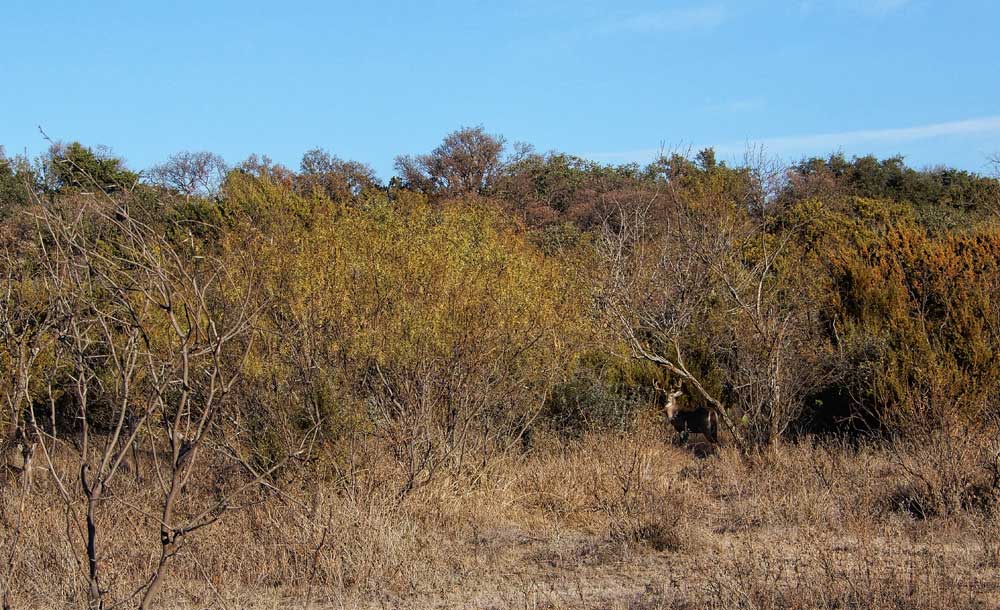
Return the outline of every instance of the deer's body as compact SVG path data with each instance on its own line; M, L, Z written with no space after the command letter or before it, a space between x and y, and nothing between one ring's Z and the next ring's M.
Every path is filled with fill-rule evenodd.
M691 410L680 410L677 404L677 400L683 393L678 385L667 394L667 419L680 435L682 441L686 443L691 433L702 433L707 440L713 443L718 443L718 417L714 411L705 407L701 407Z

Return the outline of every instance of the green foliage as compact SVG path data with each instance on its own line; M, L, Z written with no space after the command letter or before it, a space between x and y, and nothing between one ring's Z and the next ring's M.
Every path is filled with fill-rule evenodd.
M612 351L592 351L582 354L577 365L570 373L569 377L555 386L546 401L542 417L543 422L564 437L572 438L591 431L624 431L632 429L642 411L661 401L663 397L655 390L656 386L665 387L669 384L662 371L646 362L625 357L616 349Z
M50 149L47 161L46 177L52 188L58 191L69 189L88 191L98 190L109 193L131 188L138 182L138 175L124 167L124 162L105 151L96 151L77 142L66 145L56 144Z
M544 226L561 223L572 223L584 229L593 229L599 226L606 212L602 199L610 194L636 188L639 184L639 168L635 165L607 166L571 155L551 153L546 155L529 155L508 166L493 190L494 195L507 202L511 210L531 226Z
M657 404L653 385L667 386L663 371L621 358L597 294L606 281L597 258L602 232L623 211L646 210L652 223L637 242L670 265L639 269L635 287L660 317L683 311L688 329L678 337L688 367L710 394L741 408L761 397L763 362L777 351L760 337L773 336L733 300L733 291L747 295L762 261L776 252L765 271L761 319L781 322L782 354L792 354L803 379L781 398L804 409L804 417L862 416L870 425L898 428L903 420L933 407L937 418L974 419L1000 405L1000 231L997 227L998 181L952 169L908 169L900 158L810 158L789 169L787 184L776 197L766 194L753 168L727 165L709 148L692 157L668 155L648 165L604 165L561 153L508 155L503 141L478 128L454 133L429 155L403 159L407 174L383 187L369 167L316 150L306 154L298 173L257 155L228 173L219 191L194 187L200 159L219 169L222 161L210 155L173 159L178 187L141 184L119 159L76 143L54 146L36 173L25 159L0 158L0 240L25 275L12 292L26 320L39 320L28 304L46 305L35 220L17 210L31 206L32 191L49 190L48 208L71 219L89 202L110 215L120 205L192 262L221 258L239 281L215 296L224 311L255 288L261 316L238 393L255 414L248 443L265 466L288 439L320 423L330 446L362 434L381 434L417 415L444 438L465 413L492 432L515 432L537 416L564 434L629 427L639 409ZM108 223L84 215L78 228L111 259L122 254L121 238ZM743 427L768 435L765 408ZM669 276L678 290L657 294L650 287ZM670 343L642 336L661 353L672 353ZM63 399L57 419L70 421L73 406ZM168 333L153 323L149 339L154 345ZM689 387L685 405L703 402ZM110 295L94 291L95 308ZM814 370L822 382L804 378Z
M0 147L0 219L7 217L15 210L29 205L32 193L36 186L36 176L26 159L20 157L8 158L4 155L3 147Z
M173 243L177 243L189 237L196 239L201 243L212 243L218 241L226 225L227 220L224 214L225 210L217 200L198 197L188 197L171 201L165 213L166 230Z
M791 169L789 182L784 196L793 200L818 196L830 201L854 197L893 201L911 208L920 224L935 233L963 228L980 221L997 211L1000 200L1000 184L993 179L950 168L937 168L917 170L906 166L900 156L880 160L872 156L857 157L849 161L841 153L824 159L814 157L800 162Z

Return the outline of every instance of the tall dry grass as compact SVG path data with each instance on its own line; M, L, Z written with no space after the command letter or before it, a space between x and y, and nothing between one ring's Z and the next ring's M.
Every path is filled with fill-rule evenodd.
M520 608L871 608L912 609L996 607L1000 602L997 490L989 467L994 437L984 432L953 460L950 474L925 456L949 450L926 442L901 455L901 446L853 446L810 442L776 445L748 458L725 446L703 457L663 440L658 426L646 424L635 433L591 435L569 444L539 437L529 451L510 451L475 473L445 474L407 495L398 494L404 474L373 445L337 466L285 474L280 489L266 489L184 547L170 573L162 607L193 608L515 607ZM86 602L76 519L58 500L51 480L36 468L25 501L27 518L13 554L11 608L81 607ZM100 514L102 555L111 598L129 606L129 593L145 576L158 548L148 483L153 473L141 471L122 481ZM17 485L0 487L0 546L9 550L21 498ZM961 474L967 500L928 510L938 493L936 472L943 486ZM209 495L218 481L193 482Z

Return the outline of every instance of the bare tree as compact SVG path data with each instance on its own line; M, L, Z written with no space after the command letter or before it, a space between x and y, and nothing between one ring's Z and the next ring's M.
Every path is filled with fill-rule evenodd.
M508 162L503 155L507 143L503 137L489 134L481 127L463 128L446 136L442 143L429 154L414 156L401 156L396 158L396 168L408 186L427 194L437 194L449 197L483 194L492 186Z
M745 446L744 438L729 412L718 397L708 391L697 374L688 367L684 357L684 341L692 333L697 333L699 319L706 311L713 296L711 289L712 273L703 256L692 256L681 234L671 238L662 233L659 240L650 223L655 197L643 203L620 207L617 213L606 222L599 248L606 263L608 276L605 288L605 303L615 323L626 339L634 355L663 367L693 387L724 423L738 445Z
M5 374L0 386L3 392L3 411L0 428L4 435L0 439L0 457L8 458L16 448L21 460L20 470L29 471L34 442L24 416L32 399L32 382L38 358L51 343L50 331L54 322L51 312L47 307L36 280L24 272L24 267L8 251L3 258L4 276L0 296L0 344L2 351L0 358L1 367Z
M780 438L800 416L809 393L827 381L831 371L823 362L825 340L817 332L815 306L789 271L780 276L775 266L784 254L794 231L772 234L759 225L750 225L726 256L715 262L714 271L728 298L730 331L729 340L720 351L723 360L733 400L744 415L743 423L753 442L766 444Z
M237 285L223 262L211 258L182 256L163 237L128 215L127 207L94 204L67 218L47 209L38 218L43 248L41 260L59 321L57 359L67 379L78 428L73 439L63 438L55 424L47 426L31 409L31 421L49 470L71 515L81 506L78 536L84 548L83 574L90 608L104 608L108 603L102 567L103 506L114 499L112 485L125 469L128 458L141 443L152 456L151 468L159 491L159 553L148 579L134 588L141 609L151 607L166 578L170 562L190 534L219 520L231 507L232 498L262 483L280 464L262 471L239 459L247 473L246 480L218 498L203 500L186 491L198 471L212 465L212 455L238 459L239 452L225 447L221 431L232 421L230 396L253 338L252 323L260 309L254 298L254 284ZM74 456L72 469L53 458L57 449L69 449ZM58 390L53 380L48 386L54 413Z
M788 180L786 167L779 159L768 155L763 145L750 145L745 149L742 166L747 173L748 179L746 201L747 208L751 215L757 218L763 218L770 207L778 198L780 194L787 184Z
M0 609L9 610L12 606L12 595L16 580L18 550L32 486L31 474L36 438L26 420L25 415L34 398L35 378L39 357L51 347L53 320L44 298L40 298L35 279L25 272L25 266L7 251L2 260L4 275L0 289L0 366L5 375L0 382L3 399L3 410L0 417L0 495L13 494L13 505L16 509L11 527L0 536L0 551L3 563L0 567Z
M296 189L307 193L316 188L335 201L343 201L359 195L364 191L378 187L378 180L373 169L367 165L356 161L347 161L332 155L321 149L307 151L301 161L300 172L296 178Z
M606 223L600 246L609 273L605 296L608 308L635 356L658 364L688 384L720 418L741 447L770 441L784 433L800 414L804 396L820 382L808 334L813 323L807 298L777 273L776 264L786 250L791 233L771 234L763 221L726 198L714 201L706 195L694 202L668 189L665 202L658 203L655 197L643 203L621 207ZM722 376L720 394L710 392L697 369L688 366L685 351L692 345L700 346L703 358L708 357ZM737 410L744 415L738 423L734 414Z
M229 170L224 160L218 155L208 152L185 152L174 153L165 163L153 167L148 171L149 180L154 184L177 191L186 196L213 196L217 194Z

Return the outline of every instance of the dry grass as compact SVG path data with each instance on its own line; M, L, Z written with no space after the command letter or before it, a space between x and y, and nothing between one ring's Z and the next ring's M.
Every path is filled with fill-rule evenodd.
M590 436L570 445L542 441L527 453L511 452L480 472L442 476L405 497L399 497L400 474L385 462L363 456L346 475L288 481L286 493L234 512L226 520L193 538L172 569L162 608L384 608L742 608L763 610L785 608L990 608L1000 604L998 513L984 451L963 453L969 500L934 511L913 511L912 506L937 493L920 455L942 449L925 445L904 456L896 449L802 444L780 445L747 459L726 447L704 459L649 434ZM44 473L36 471L27 506L28 521L14 555L13 608L81 607L84 599L73 527ZM142 512L150 498L144 486L131 482L118 488L100 518L108 528L101 539L111 598L122 599L146 575L156 547L155 523ZM17 488L7 483L0 491L0 546L8 550L19 504Z

